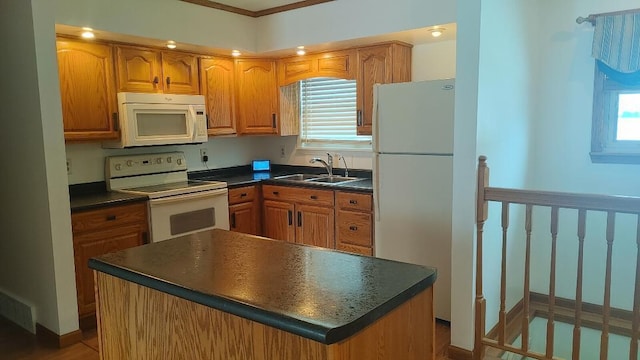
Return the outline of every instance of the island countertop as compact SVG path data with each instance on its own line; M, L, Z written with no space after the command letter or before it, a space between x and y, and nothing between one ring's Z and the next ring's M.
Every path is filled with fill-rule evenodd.
M331 344L347 338L364 328L432 285L436 278L436 269L376 258L350 254L311 246L300 245L222 230L215 229L100 256L90 260L89 266L98 271L166 293L326 344Z

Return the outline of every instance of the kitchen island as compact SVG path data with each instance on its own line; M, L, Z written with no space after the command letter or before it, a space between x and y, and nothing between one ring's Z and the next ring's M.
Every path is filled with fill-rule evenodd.
M102 359L426 359L434 359L433 284L436 278L436 269L307 246L287 243L254 236L216 229L92 258L88 266L95 270L99 345Z

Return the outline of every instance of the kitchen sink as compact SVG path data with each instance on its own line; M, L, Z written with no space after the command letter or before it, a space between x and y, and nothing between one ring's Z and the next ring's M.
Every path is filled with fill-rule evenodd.
M329 176L319 178L311 179L307 180L310 182L321 183L340 183L349 181L360 180L360 178L353 177L333 176L329 177Z
M293 175L288 175L275 177L275 179L280 180L302 181L307 181L314 180L318 178L327 177L327 175L317 174L291 174Z

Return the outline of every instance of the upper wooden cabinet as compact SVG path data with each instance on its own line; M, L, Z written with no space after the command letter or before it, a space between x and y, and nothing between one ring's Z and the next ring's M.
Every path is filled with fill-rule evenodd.
M371 135L372 131L373 95L373 85L377 83L381 84L411 81L411 46L403 43L392 43L382 45L367 47L358 49L357 54L357 74L356 79L357 85L357 131L358 135Z
M119 135L117 128L117 104L115 88L115 80L113 72L113 47L108 45L69 40L60 38L57 42L57 53L65 140L92 140L117 139Z
M280 86L287 85L300 80L317 77L330 77L348 79L355 79L356 73L356 63L357 53L355 49L348 49L350 50L333 51L286 58L278 60L278 66L279 82Z
M225 58L202 58L200 64L200 78L202 95L205 95L208 132L209 135L227 135L236 133L235 100L235 83L234 60Z
M276 62L272 60L248 59L240 59L235 62L236 74L236 83L237 125L239 134L278 134L279 99L278 96L279 91L276 73Z
M197 57L193 55L184 53L159 51L154 49L125 46L116 46L117 82L119 92L161 92L175 94L200 94L198 74Z

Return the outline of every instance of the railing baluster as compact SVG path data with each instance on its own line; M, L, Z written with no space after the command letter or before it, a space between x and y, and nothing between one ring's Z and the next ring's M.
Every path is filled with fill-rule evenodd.
M507 326L506 321L506 279L507 247L507 235L509 223L509 203L503 201L502 206L502 215L501 219L502 233L502 253L501 272L500 295L499 329L499 344L504 345L506 338L506 330Z
M558 228L559 207L555 206L551 210L551 227L552 243L551 252L550 271L549 294L549 312L547 324L546 355L549 359L553 357L554 345L554 327L555 305L556 269L556 251Z
M630 345L630 360L637 360L638 352L638 341L640 336L639 332L640 322L640 255L640 215L637 215L636 243L637 247L636 272L635 283L634 299L632 323L632 329Z
M606 360L608 356L609 323L610 319L610 306L611 284L612 258L612 249L614 237L615 221L615 212L609 211L607 215L606 239L607 243L607 254L606 263L605 286L603 308L603 322L601 338L600 359L602 360Z
M525 252L525 261L524 284L523 309L522 330L522 351L528 351L529 347L529 332L530 314L529 316L530 308L530 256L531 242L532 220L532 211L533 207L531 204L527 204L525 214L526 247Z
M579 360L580 356L581 327L582 317L582 304L583 282L583 264L584 260L583 256L584 248L584 240L586 232L586 210L580 208L578 215L578 223L577 234L579 243L578 244L578 261L577 272L576 295L575 322L573 333L573 339L572 360Z

